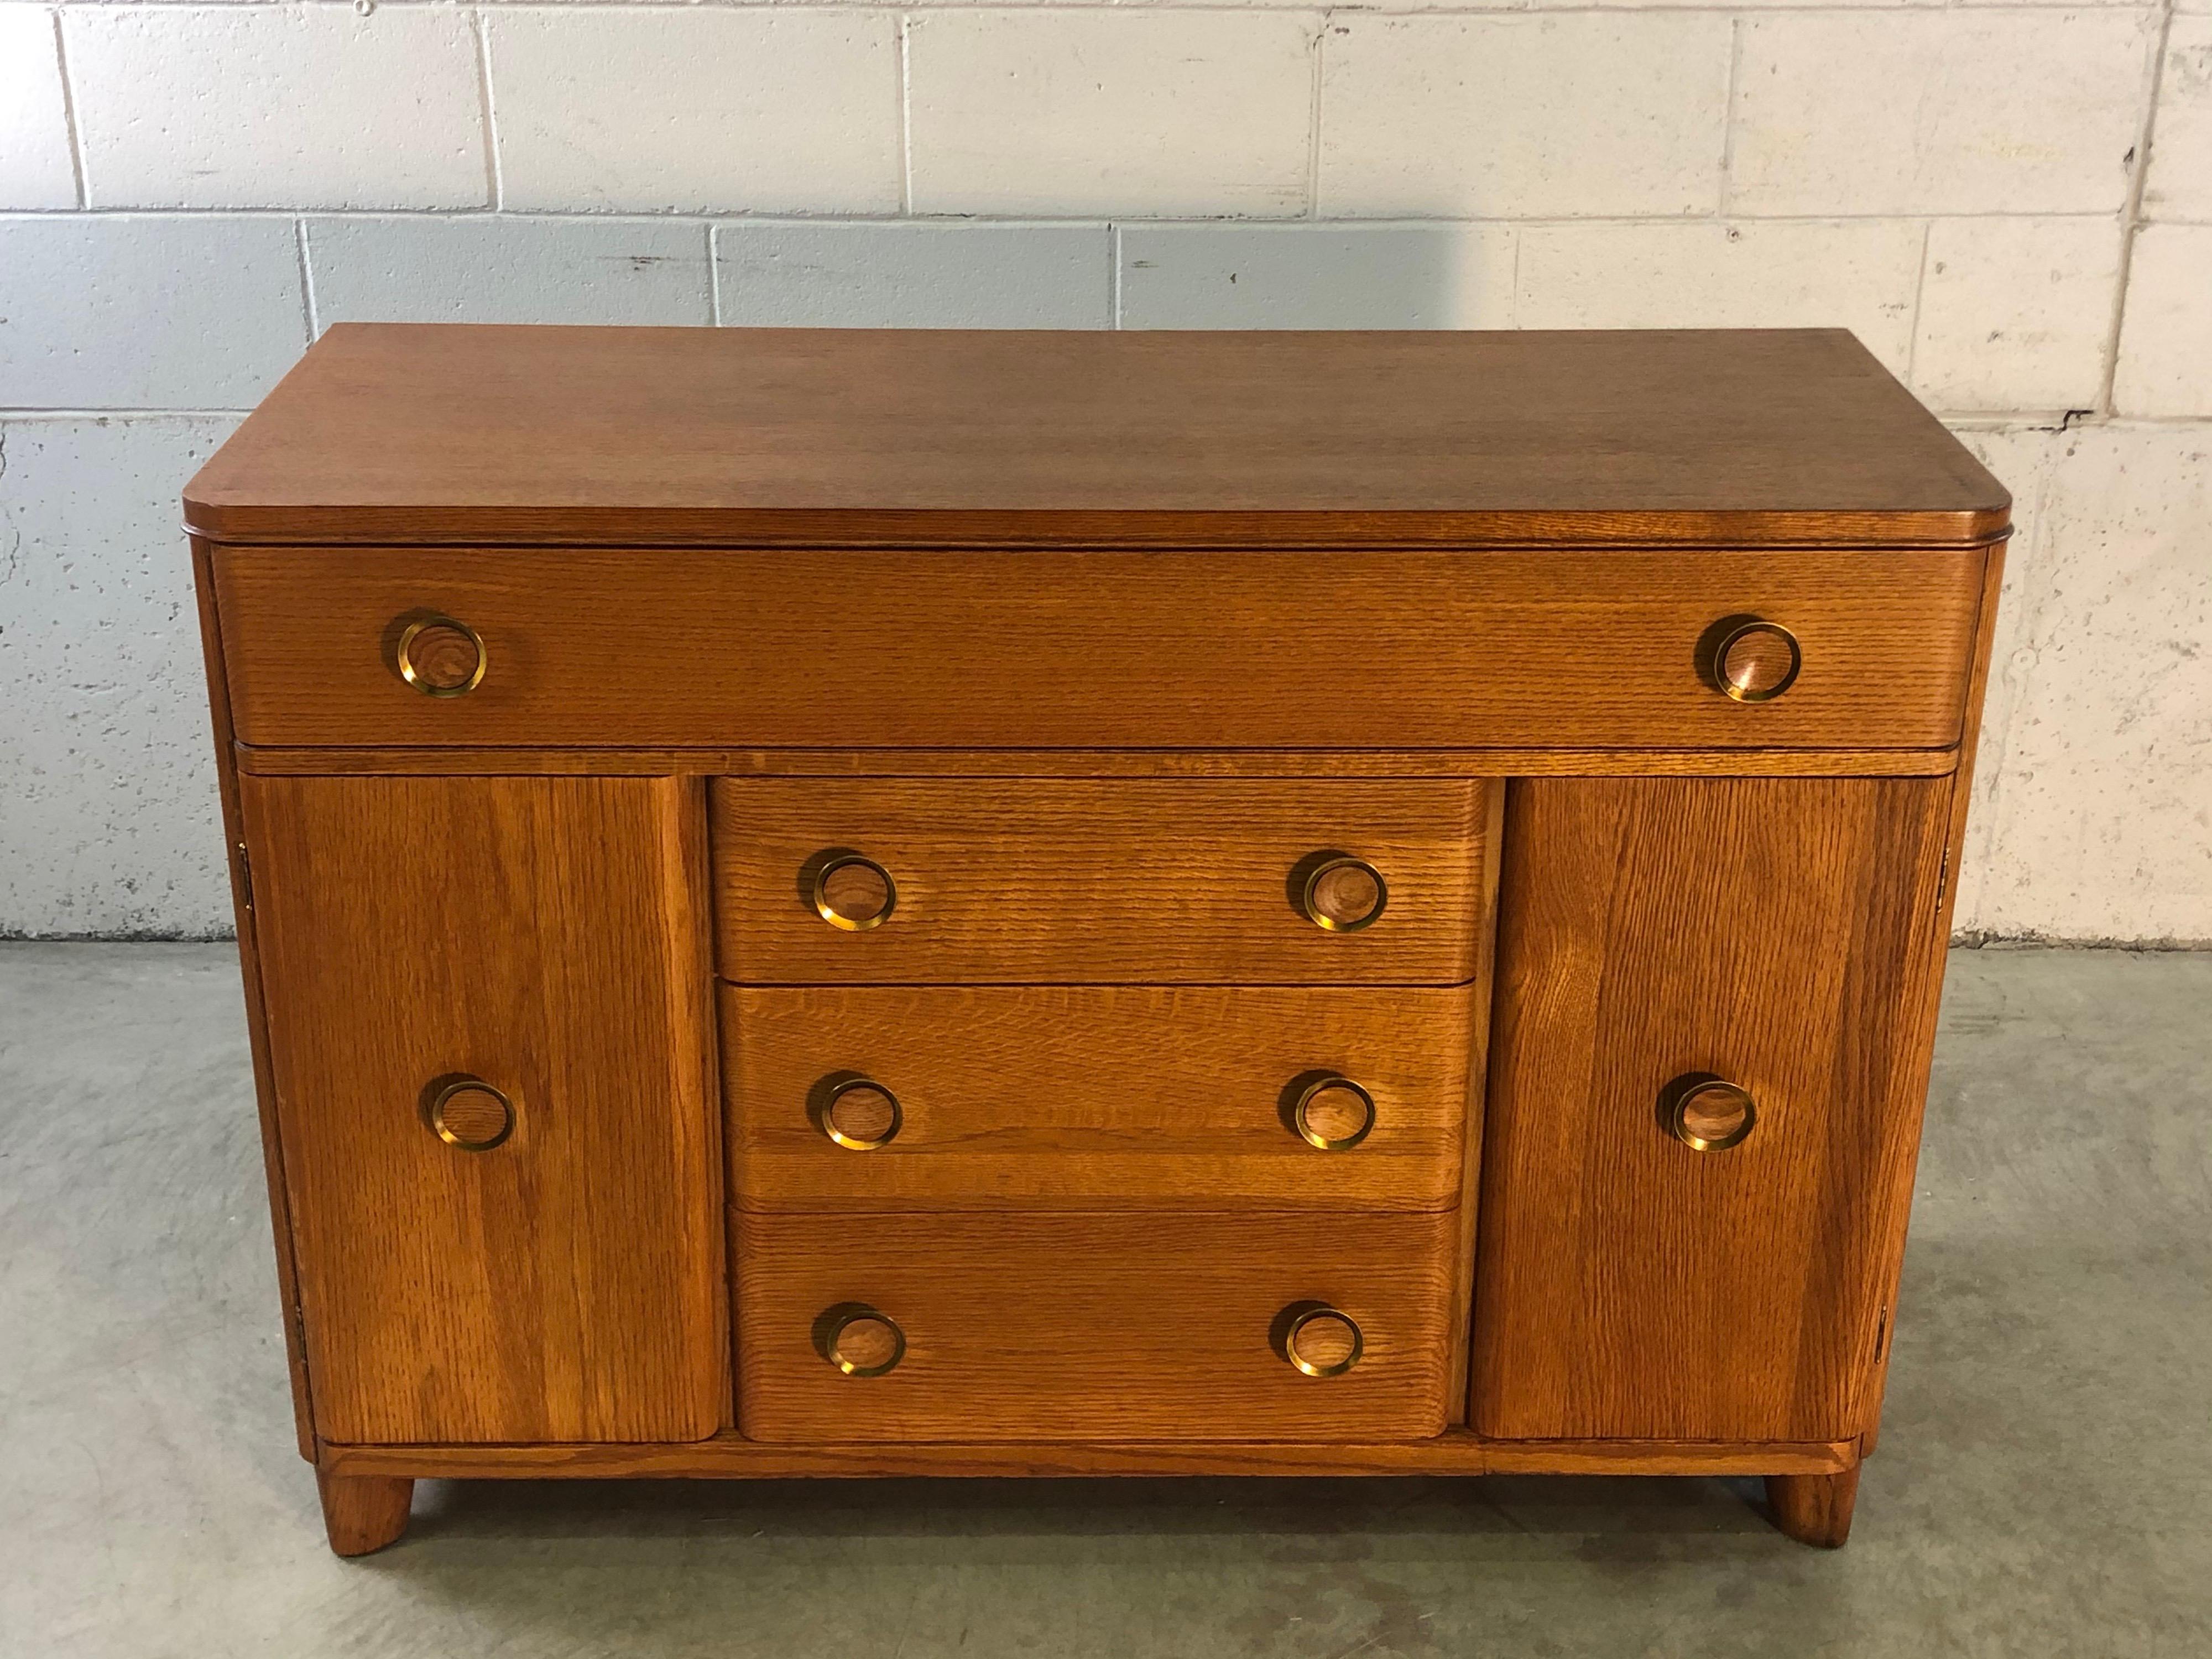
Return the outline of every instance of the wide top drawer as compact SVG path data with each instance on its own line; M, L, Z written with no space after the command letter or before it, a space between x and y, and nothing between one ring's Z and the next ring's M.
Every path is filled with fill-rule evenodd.
M236 735L260 745L1279 748L1576 747L1948 748L1959 739L1986 555L1981 550L1095 550L374 549L221 547L213 553L219 618Z

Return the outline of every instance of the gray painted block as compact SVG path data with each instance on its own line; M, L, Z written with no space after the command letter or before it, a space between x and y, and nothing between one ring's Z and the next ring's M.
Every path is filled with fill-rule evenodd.
M309 270L318 328L343 321L706 325L712 318L705 226L672 220L569 219L501 216L461 217L311 218L307 226Z
M1006 226L957 222L811 223L741 222L716 226L716 276L726 325L1103 328L1110 325L1110 234L1103 226Z
M137 216L84 217L71 216L0 219L0 409L244 409L256 403L306 348L306 327L294 222L283 218Z
M1131 330L1218 328L1336 329L1470 328L1507 325L1511 306L1511 229L1505 228L1431 224L1358 226L1221 224L1125 226L1120 231L1120 326Z
M68 209L79 204L58 52L55 18L49 10L27 5L0 4L0 205L21 209Z
M0 421L0 660L9 665L0 751L0 933L214 935L232 922L196 607L178 500L182 485L234 428L230 416L149 416Z
M92 5L70 8L62 25L88 200L95 207L342 210L481 207L489 198L480 57L472 14L455 6L379 5L360 0L354 5Z

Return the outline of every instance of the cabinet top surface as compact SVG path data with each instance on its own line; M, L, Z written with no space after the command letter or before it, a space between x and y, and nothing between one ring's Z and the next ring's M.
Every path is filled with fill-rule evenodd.
M1077 332L339 325L325 334L185 489L186 524L216 540L681 544L1060 543L1152 545L1594 544L1933 545L1989 540L2008 522L2008 493L1846 331L1566 332Z

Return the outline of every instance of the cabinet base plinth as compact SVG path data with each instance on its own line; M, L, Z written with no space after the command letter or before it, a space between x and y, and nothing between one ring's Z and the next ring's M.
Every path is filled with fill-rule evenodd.
M320 1445L319 1476L332 1549L340 1555L368 1554L394 1541L404 1532L415 1479L842 1479L905 1476L1057 1477L1221 1475L1328 1477L1408 1475L1588 1474L1687 1477L1764 1476L1770 1515L1781 1532L1806 1544L1838 1548L1847 1540L1857 1483L1857 1442L1492 1441L1458 1429L1428 1439L1341 1444L1245 1443L1071 1443L779 1444L749 1441L728 1430L699 1442L650 1444L427 1445Z
M337 1475L447 1479L744 1478L927 1476L1044 1477L1219 1475L1336 1476L1534 1474L1731 1476L1835 1474L1856 1465L1857 1442L1502 1441L1455 1428L1427 1438L1350 1443L1223 1442L774 1443L748 1440L730 1431L696 1442L629 1444L376 1445L323 1443L318 1466Z

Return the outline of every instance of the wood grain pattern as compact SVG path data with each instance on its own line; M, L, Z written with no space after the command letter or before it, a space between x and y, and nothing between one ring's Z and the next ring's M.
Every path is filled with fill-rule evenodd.
M750 542L823 537L955 544L1063 538L1128 541L1980 541L2005 526L2004 490L1845 331L1201 333L531 328L334 325L185 489L186 523L219 539Z
M1840 1438L1857 1431L1860 1386L1873 1354L1898 1164L1910 1158L1924 1073L1911 947L1934 914L1949 787L1919 781L1591 781L1520 782L1509 795L1475 1310L1474 1423L1492 1437ZM1660 1130L1655 1102L1668 1079L1698 1070L1723 1074L1753 1093L1760 1119L1749 1139L1725 1152L1696 1153Z
M620 748L426 748L398 746L340 749L236 744L237 769L255 775L621 775L1074 777L1509 777L1557 775L1879 775L1943 776L1955 770L1958 749L1734 750L1527 748L1394 750L1050 750Z
M1856 1447L1844 1443L1487 1442L1462 1429L1397 1441L967 1442L819 1444L757 1443L727 1431L699 1442L659 1446L574 1444L501 1447L328 1445L322 1449L323 1467L340 1472L455 1479L578 1478L750 1478L920 1476L1037 1477L1218 1475L1299 1476L1526 1474L1698 1476L1833 1474L1853 1466Z
M727 1419L723 1231L698 787L672 781L248 780L243 791L286 1176L319 1432L340 1441L675 1439L710 1434ZM504 1146L473 1155L441 1143L418 1115L425 1085L456 1073L483 1078L514 1101L518 1125Z
M1017 785L890 779L865 781L717 780L709 787L720 972L742 982L1461 983L1476 973L1475 925L1490 783L1476 781L1030 781ZM1324 931L1297 912L1291 889L1300 860L1330 848L1369 859L1391 884L1383 917L1358 933ZM889 869L897 885L897 904L880 927L857 933L827 925L813 909L800 874L824 848L858 851Z
M1378 1216L1175 1213L852 1215L826 1227L818 1218L736 1212L740 1429L759 1441L1059 1440L1154 1438L1368 1439L1435 1435L1446 1425L1455 1218L1450 1212ZM1272 1345L1271 1330L1285 1307L1311 1299L1349 1312L1365 1333L1366 1354L1348 1374L1321 1380L1297 1373ZM842 1376L817 1352L811 1328L823 1310L859 1302L892 1317L906 1334L906 1357L886 1376L863 1379Z
M230 690L240 738L252 744L1332 748L1458 746L1950 747L1958 741L1984 558L1983 550L1731 550L1253 551L612 550L224 547L215 558ZM1768 703L1738 703L1701 678L1698 641L1717 619L1747 611L1788 626L1802 641L1805 665L1788 693ZM464 621L483 636L489 664L481 685L458 698L432 699L402 682L383 645L393 619L427 606Z
M1461 1190L1474 1026L1487 1003L1480 988L1343 989L1134 987L724 988L722 1032L732 1190L744 1208L836 1212L876 1209L1176 1207L1433 1209L1455 1206ZM1292 1082L1326 1069L1356 1079L1376 1101L1376 1126L1357 1147L1329 1152L1309 1146L1286 1126L1285 1095ZM825 1076L861 1073L897 1096L903 1121L890 1145L860 1153L833 1143L809 1117L809 1097Z

